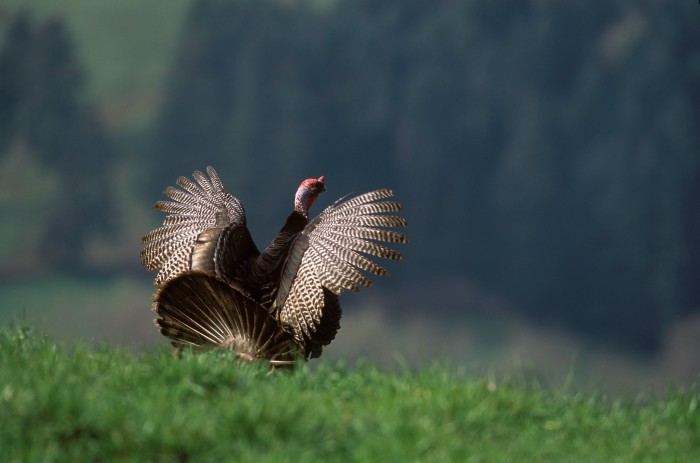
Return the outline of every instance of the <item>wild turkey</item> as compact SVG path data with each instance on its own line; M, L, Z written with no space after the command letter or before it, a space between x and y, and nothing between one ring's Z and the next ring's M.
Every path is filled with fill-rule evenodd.
M347 200L340 199L309 222L309 209L319 194L325 190L324 177L304 180L295 194L294 209L277 235L262 253L257 248L246 225L245 211L239 200L224 191L221 180L213 168L207 167L209 178L199 171L193 173L194 182L184 176L177 179L178 188L168 187L163 193L173 201L157 201L155 208L168 214L162 226L143 237L142 263L148 270L159 270L154 282L158 286L153 307L160 317L156 321L163 335L170 337L174 344L209 345L234 350L239 357L252 360L262 358L281 363L292 361L295 356L318 357L324 347L333 340L340 326L341 309L337 297L345 290L359 291L360 286L372 286L366 274L387 275L386 270L368 258L372 256L395 260L401 259L401 254L380 242L407 243L406 234L390 229L407 226L404 218L391 214L401 209L399 202L391 200L393 193L386 189L369 192Z

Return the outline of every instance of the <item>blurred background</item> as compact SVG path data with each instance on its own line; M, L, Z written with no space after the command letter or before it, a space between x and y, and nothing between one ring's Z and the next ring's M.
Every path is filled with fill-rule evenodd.
M328 191L314 206L316 213L339 196L390 186L404 205L411 243L403 248L404 261L387 265L392 275L361 294L344 296L342 330L319 362L367 358L388 368L428 364L439 358L475 374L524 377L555 386L567 382L630 394L692 384L700 370L700 7L697 3L654 0L454 0L432 1L402 0L70 0L1 0L0 17L0 321L28 323L58 339L82 339L140 349L167 343L154 328L150 308L153 276L139 266L140 237L164 219L151 206L178 176L215 165L227 189L245 203L250 228L260 248L270 241L293 207L293 193L301 179L326 175Z

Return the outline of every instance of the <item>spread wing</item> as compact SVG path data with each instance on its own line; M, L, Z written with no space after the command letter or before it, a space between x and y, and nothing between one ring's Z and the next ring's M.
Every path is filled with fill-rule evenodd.
M216 171L211 167L207 167L208 178L198 170L193 173L195 182L185 177L179 177L176 183L181 188L169 187L163 193L173 201L160 201L155 204L155 209L168 213L161 227L154 230L144 236L141 241L145 246L141 253L142 263L149 270L159 270L154 283L160 285L186 271L199 270L209 274L217 274L215 256L218 241L225 229L230 236L231 231L241 231L249 237L245 223L245 211L239 200L224 191L222 183Z
M340 319L340 305L327 303L330 293L337 296L346 290L358 291L361 286L369 287L372 283L367 274L383 276L388 274L384 268L373 261L372 256L393 260L401 260L401 254L381 243L408 243L405 233L391 229L406 226L405 218L392 214L401 209L400 203L392 200L393 194L390 190L384 189L363 194L346 201L338 200L308 224L298 237L291 250L280 283L280 288L273 306L282 324L291 331L299 342L314 340L318 332L323 332L323 320L328 317ZM325 314L327 310L337 311L337 314Z

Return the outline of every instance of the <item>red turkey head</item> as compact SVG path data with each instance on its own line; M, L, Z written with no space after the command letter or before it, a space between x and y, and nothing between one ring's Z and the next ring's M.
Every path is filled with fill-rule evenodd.
M310 178L302 181L295 195L295 210L308 219L309 218L308 211L315 200L320 193L326 191L324 182L326 176L322 176L317 179Z

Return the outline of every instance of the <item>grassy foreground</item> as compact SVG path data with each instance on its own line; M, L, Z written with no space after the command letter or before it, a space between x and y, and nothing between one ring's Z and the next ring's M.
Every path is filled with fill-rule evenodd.
M668 393L666 397L628 403L581 394L547 391L537 387L510 383L498 384L453 373L440 366L397 374L384 373L368 365L307 368L271 374L259 366L235 364L225 353L185 354L178 359L165 349L136 354L107 347L93 349L83 345L60 346L25 329L0 328L0 460L5 462L60 461L369 461L452 461L479 462L500 461L683 462L700 460L700 416L698 391Z

